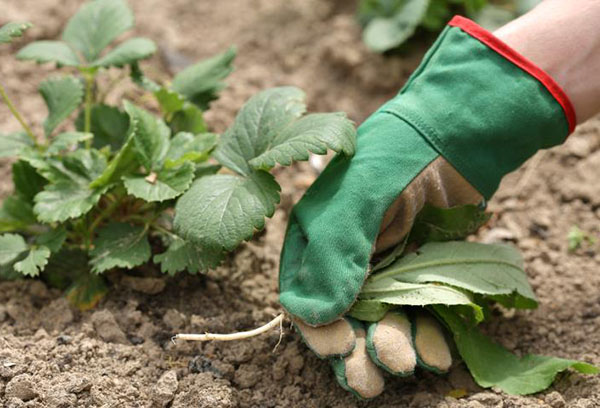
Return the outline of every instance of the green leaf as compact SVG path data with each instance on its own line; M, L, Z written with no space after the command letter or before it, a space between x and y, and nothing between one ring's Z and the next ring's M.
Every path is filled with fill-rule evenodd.
M46 136L49 137L53 130L76 109L79 107L83 99L84 91L81 82L72 76L64 76L66 77L49 79L44 81L40 84L39 90L46 103L49 113L48 117L44 122L44 128Z
M160 264L162 272L173 276L178 272L186 270L191 274L204 273L209 269L218 266L223 259L223 250L208 249L198 247L179 238L172 241L166 252L154 256L153 261Z
M97 148L101 148L108 145L114 150L118 150L123 145L127 139L129 127L130 127L129 116L124 112L115 107L102 104L97 104L92 106L91 112L90 131L94 135L93 140L93 146ZM76 128L79 132L84 132L84 113L82 109L75 122Z
M43 177L39 175L35 168L25 161L20 160L13 163L12 168L12 178L15 192L27 202L29 203L33 202L34 196L41 191L47 182Z
M318 113L308 115L292 123L276 135L263 153L248 162L256 169L268 170L274 167L277 163L288 167L294 160L308 160L310 152L317 154L326 154L328 149L350 156L354 154L356 146L356 131L352 122L347 119L344 113Z
M134 267L142 264L149 260L151 256L151 249L147 237L146 229L140 226L134 226L124 223L112 223L99 230L97 239L95 241L95 246L90 252L91 258L90 263L93 272L98 274L110 269L118 267L130 269Z
M385 315L393 306L389 304L378 302L380 301L366 300L359 300L354 303L352 307L348 313L348 315L354 318L362 321L373 322L377 322L381 320Z
M27 45L17 53L16 58L22 60L32 60L38 63L54 62L59 66L79 66L80 62L78 57L69 46L69 45L61 41L37 41Z
M280 187L269 173L258 171L246 177L221 174L203 177L195 181L191 188L178 200L175 210L174 226L179 235L191 242L204 248L223 248L231 250L244 240L250 239L255 231L264 228L265 217L271 217L279 200Z
M85 3L69 21L63 33L63 40L70 44L74 48L82 53L89 62L94 61L105 47L121 34L133 27L134 23L134 16L124 0L96 0Z
M28 249L27 245L25 241L22 236L15 234L2 234L0 237L0 265L6 265L12 262L18 258L22 253Z
M19 155L22 150L29 147L32 147L33 145L31 138L24 132L14 132L16 133L4 134L0 133L0 158L13 157Z
M203 118L203 112L199 108L192 104L186 102L181 110L179 110L173 113L169 123L170 128L174 134L181 132L189 132L195 134L206 132L206 125Z
M235 47L232 47L223 53L202 61L185 69L174 77L172 85L172 89L182 95L195 104L202 110L206 110L212 100L216 99L218 94L225 86L222 80L228 76L233 70L232 63L236 53Z
M163 121L155 117L148 112L126 101L125 108L130 117L130 121L136 124L133 134L134 145L137 156L141 164L148 170L155 170L161 168L169 147L170 130Z
M192 163L185 163L181 166L173 169L164 169L152 174L148 176L125 176L123 180L128 193L149 202L158 202L172 199L177 197L186 191L190 186L195 177L194 172L195 168Z
M67 249L63 248L57 252L53 251L43 272L41 278L52 287L64 290L76 280L88 275L89 268L87 252L79 249Z
M582 373L589 374L598 374L600 370L592 365L578 361L530 354L520 358L510 352L481 333L477 327L468 325L449 308L441 306L434 306L434 310L446 324L452 333L458 350L476 382L483 387L497 387L509 394L518 395L532 394L544 390L550 386L559 372L572 368Z
M368 23L363 32L363 40L370 49L377 52L383 52L397 47L406 41L409 37L413 35L417 27L424 17L429 5L429 0L406 0L401 10L391 17L378 17L373 19Z
M91 66L104 67L114 66L121 67L125 65L130 64L136 61L148 58L156 52L157 48L154 42L145 38L133 38L128 40L116 47L101 58L95 61Z
M67 237L67 232L63 225L57 228L53 228L39 235L36 239L36 244L47 247L51 252L58 252L62 247Z
M410 233L409 241L421 244L428 242L437 242L463 239L474 233L483 225L489 221L491 214L486 212L477 205L467 205L454 207L445 209L436 207L429 205L425 205L416 218Z
M82 311L90 310L96 307L100 301L108 292L108 287L103 277L101 276L89 273L85 273L75 280L71 286L66 291L65 295L70 304Z
M68 150L76 146L80 143L84 142L93 138L93 133L77 132L63 132L54 137L51 143L46 151L47 154L52 155L58 154L63 151Z
M435 283L449 285L474 293L486 295L514 297L515 307L522 308L534 308L538 305L535 296L528 282L527 277L523 269L523 261L519 252L515 249L506 245L492 245L469 242L451 242L439 243L431 242L420 247L417 252L408 254L381 271L371 276L363 288L363 292L368 293L375 289L385 289L386 285L392 287L397 282L416 284Z
M136 152L134 148L133 133L136 125L135 123L131 123L129 134L127 141L114 158L110 162L102 174L100 175L90 183L89 187L93 189L109 185L120 180L123 174L134 169L139 166L136 156Z
M164 88L160 86L160 85L145 76L140 67L138 61L134 61L134 62L130 64L130 77L132 81L143 89L150 92L156 92Z
M253 170L247 162L259 156L266 151L271 143L285 127L297 119L305 112L304 93L296 87L278 87L263 91L253 96L241 109L237 115L234 123L221 137L213 156L223 165L243 175L249 175Z
M155 98L156 98L165 117L172 119L172 115L177 112L183 109L186 102L183 96L176 92L163 87L160 87L158 90L154 91Z
M10 22L0 27L0 44L6 43L10 43L14 38L21 37L26 30L32 26L32 24L28 22Z
M32 204L21 196L17 195L15 196L9 196L4 199L0 216L4 222L12 223L12 228L6 228L6 230L15 230L22 229L37 222L36 218L33 212Z
M165 165L166 168L171 168L179 166L184 163L189 161L196 162L201 162L207 160L217 143L218 135L211 133L203 133L196 135L186 132L179 132L171 141L170 146L166 156Z
M36 277L43 270L47 263L50 256L50 251L47 247L43 246L37 247L32 247L29 251L28 255L22 260L15 263L13 267L15 271L19 272L24 275L32 277Z

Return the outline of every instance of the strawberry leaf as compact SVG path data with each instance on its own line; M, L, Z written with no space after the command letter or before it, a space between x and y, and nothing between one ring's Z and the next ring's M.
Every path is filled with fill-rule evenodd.
M68 44L61 41L38 41L29 44L20 50L16 55L17 59L24 60L32 60L39 63L55 62L59 67L64 66L79 66L80 62L78 57Z
M19 235L15 234L4 234L0 236L0 265L5 265L9 264L14 261L24 252L28 249L27 245L23 237Z
M170 244L166 252L154 256L153 261L160 264L162 272L173 276L178 272L186 270L191 274L202 273L219 265L223 257L223 251L205 248L201 248L190 243L180 238L176 238Z
M105 47L121 34L133 27L134 21L134 16L124 0L96 0L85 3L69 21L63 33L63 40L75 49L82 53L89 62L94 61Z
M279 186L270 174L262 171L257 171L245 177L234 175L219 174L200 178L192 186L178 201L175 210L174 226L179 235L191 242L204 248L223 248L227 250L232 250L240 243L251 238L255 230L264 228L265 217L271 217L279 200Z
M136 153L139 161L146 169L151 170L160 169L169 147L170 130L163 121L155 117L148 112L126 101L125 108L130 117L130 121L136 124L133 134L133 139Z
M12 164L12 179L16 194L23 198L26 202L31 203L36 194L40 192L47 183L45 179L39 175L35 168L26 162L21 160L19 160Z
M0 134L0 158L4 158L17 156L23 149L34 146L31 139L25 132L14 132L16 133L4 134Z
M70 149L82 142L93 139L93 133L77 132L63 132L54 137L51 143L46 151L47 154L52 155L58 154L63 151Z
M16 271L26 276L35 277L42 271L48 262L51 252L47 247L43 246L37 247L32 247L24 259L15 263L13 267L15 271Z
M170 146L166 156L165 167L170 168L176 167L188 161L197 162L201 162L207 160L211 152L217 144L218 135L211 133L203 133L196 135L186 132L179 132L171 141Z
M0 44L9 43L15 38L21 37L26 30L30 28L32 24L28 22L10 22L0 27Z
M101 67L106 67L113 66L122 67L125 65L130 64L136 61L148 58L154 54L157 49L154 42L145 38L132 38L119 45L113 49L104 56L93 63L92 66Z
M172 199L177 197L186 191L190 186L195 176L194 174L195 166L191 163L185 163L179 167L171 169L164 169L157 172L155 178L151 175L131 176L125 176L123 180L128 193L149 202L158 202Z
M112 223L99 230L98 237L95 242L95 246L90 252L91 258L90 263L93 272L98 274L110 269L117 267L130 269L134 267L142 264L149 260L151 256L151 249L147 237L146 229L140 226L134 226L124 223Z
M55 78L46 80L40 84L39 90L46 103L49 113L48 117L44 122L44 130L47 137L51 134L54 129L76 109L82 102L84 93L82 83L73 76L67 76L60 78Z
M51 229L39 235L36 239L36 244L46 246L52 253L58 252L62 247L67 237L67 232L65 228L61 226L61 227Z
M130 125L129 116L124 112L115 107L102 104L92 105L90 121L90 131L93 135L93 146L97 148L101 148L108 145L114 150L119 149L126 142ZM84 112L82 109L75 122L76 129L82 133L84 129Z
M236 53L235 48L231 47L227 51L200 62L185 69L174 77L172 85L172 89L180 94L203 110L206 110L212 100L216 99L218 94L226 85L221 81L228 76L233 70L232 63Z

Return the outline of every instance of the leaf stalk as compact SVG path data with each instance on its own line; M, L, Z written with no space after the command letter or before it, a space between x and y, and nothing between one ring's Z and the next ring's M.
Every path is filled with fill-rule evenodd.
M13 115L21 125L25 132L31 139L35 146L38 146L37 141L34 134L29 126L25 121L7 94L3 86L0 83L0 94L5 103Z

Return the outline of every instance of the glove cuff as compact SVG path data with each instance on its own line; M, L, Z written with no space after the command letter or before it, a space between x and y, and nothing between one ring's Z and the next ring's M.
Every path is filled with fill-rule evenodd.
M502 177L517 168L537 151L562 143L573 130L576 123L575 112L567 95L548 74L492 34L469 19L457 16L450 22L397 97L383 106L380 110L394 115L408 122L486 198L490 198L497 189Z

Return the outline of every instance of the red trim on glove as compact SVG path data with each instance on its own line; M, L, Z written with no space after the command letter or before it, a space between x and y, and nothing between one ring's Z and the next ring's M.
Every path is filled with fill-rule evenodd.
M569 126L569 134L573 132L576 126L576 114L572 104L568 96L556 81L548 74L528 59L509 46L491 33L474 22L462 16L455 16L447 25L457 27L478 40L541 82L544 86L562 107Z

